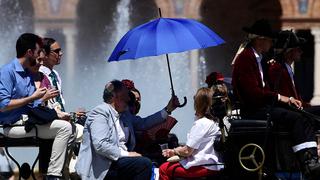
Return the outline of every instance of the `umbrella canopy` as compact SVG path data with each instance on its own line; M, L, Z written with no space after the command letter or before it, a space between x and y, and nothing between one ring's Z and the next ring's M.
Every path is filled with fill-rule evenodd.
M175 53L195 49L199 49L219 45L225 42L224 40L206 26L195 20L190 19L172 18L160 18L141 25L131 30L125 34L119 42L109 58L108 62L130 59L135 59L143 57L154 56L166 54L166 56L171 86L172 96L175 96L172 79L169 61L168 53ZM184 102L177 107L183 107L187 102L187 98L184 96Z
M217 34L207 27L199 22L195 20L190 19L174 18L159 18L154 20L147 23L141 25L131 30L125 34L119 42L109 58L108 62L113 61L118 61L128 59L135 59L143 57L154 56L164 54L181 52L194 49L198 49L205 48L222 44L225 41L217 35Z

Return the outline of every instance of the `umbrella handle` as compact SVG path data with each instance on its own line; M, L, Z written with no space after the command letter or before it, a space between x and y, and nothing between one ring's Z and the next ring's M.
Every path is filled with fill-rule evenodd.
M176 107L179 107L180 108L185 106L187 103L187 99L184 95L184 102L181 104Z

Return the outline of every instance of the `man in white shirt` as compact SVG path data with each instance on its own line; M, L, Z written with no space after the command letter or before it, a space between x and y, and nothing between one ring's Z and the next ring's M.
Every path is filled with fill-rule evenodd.
M61 48L58 42L55 40L51 38L44 38L44 47L43 47L45 51L46 57L42 65L39 70L41 72L48 78L51 84L51 88L55 88L55 89L59 90L59 96L48 101L48 106L54 108L58 106L61 111L65 111L64 104L65 106L65 101L63 97L62 90L62 81L59 74L56 70L52 69L55 68L53 67L60 64L63 53Z

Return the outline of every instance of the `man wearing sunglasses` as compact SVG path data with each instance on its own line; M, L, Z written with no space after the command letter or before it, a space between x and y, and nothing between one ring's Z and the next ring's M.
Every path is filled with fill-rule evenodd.
M44 38L43 42L44 42L43 48L45 52L45 59L42 66L40 67L39 71L43 73L49 79L51 84L51 88L55 88L55 89L59 90L59 95L55 98L49 100L48 102L48 106L54 108L58 107L61 111L65 111L64 104L65 104L65 100L64 100L61 88L61 79L59 74L56 70L52 69L55 68L53 67L60 64L63 53L61 48L58 42L55 40L51 38Z

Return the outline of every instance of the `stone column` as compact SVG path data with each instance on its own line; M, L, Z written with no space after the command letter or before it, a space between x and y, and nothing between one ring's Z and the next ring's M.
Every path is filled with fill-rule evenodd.
M198 69L199 63L199 52L198 50L194 50L190 52L190 57L191 61L190 65L191 73L191 80L192 88L194 89L198 89L199 87L199 77L198 73L199 74L198 70L199 68Z
M76 35L75 28L73 27L67 27L63 28L63 33L65 37L66 43L66 49L64 53L64 61L66 61L67 73L66 75L68 83L71 83L73 78L74 78L75 68L75 33Z
M76 85L75 78L76 78L75 71L76 66L75 61L75 52L76 54L75 45L75 36L76 34L74 26L67 26L63 28L63 33L65 37L65 42L66 48L64 52L64 56L62 57L66 64L64 70L65 68L65 79L63 80L64 88L63 87L64 93L64 97L67 103L74 95ZM68 106L66 106L66 107L68 111Z
M312 31L311 32L314 37L314 44L315 42L314 51L315 52L314 59L314 88L313 97L311 101L311 105L320 105L320 28L314 28L310 30Z

